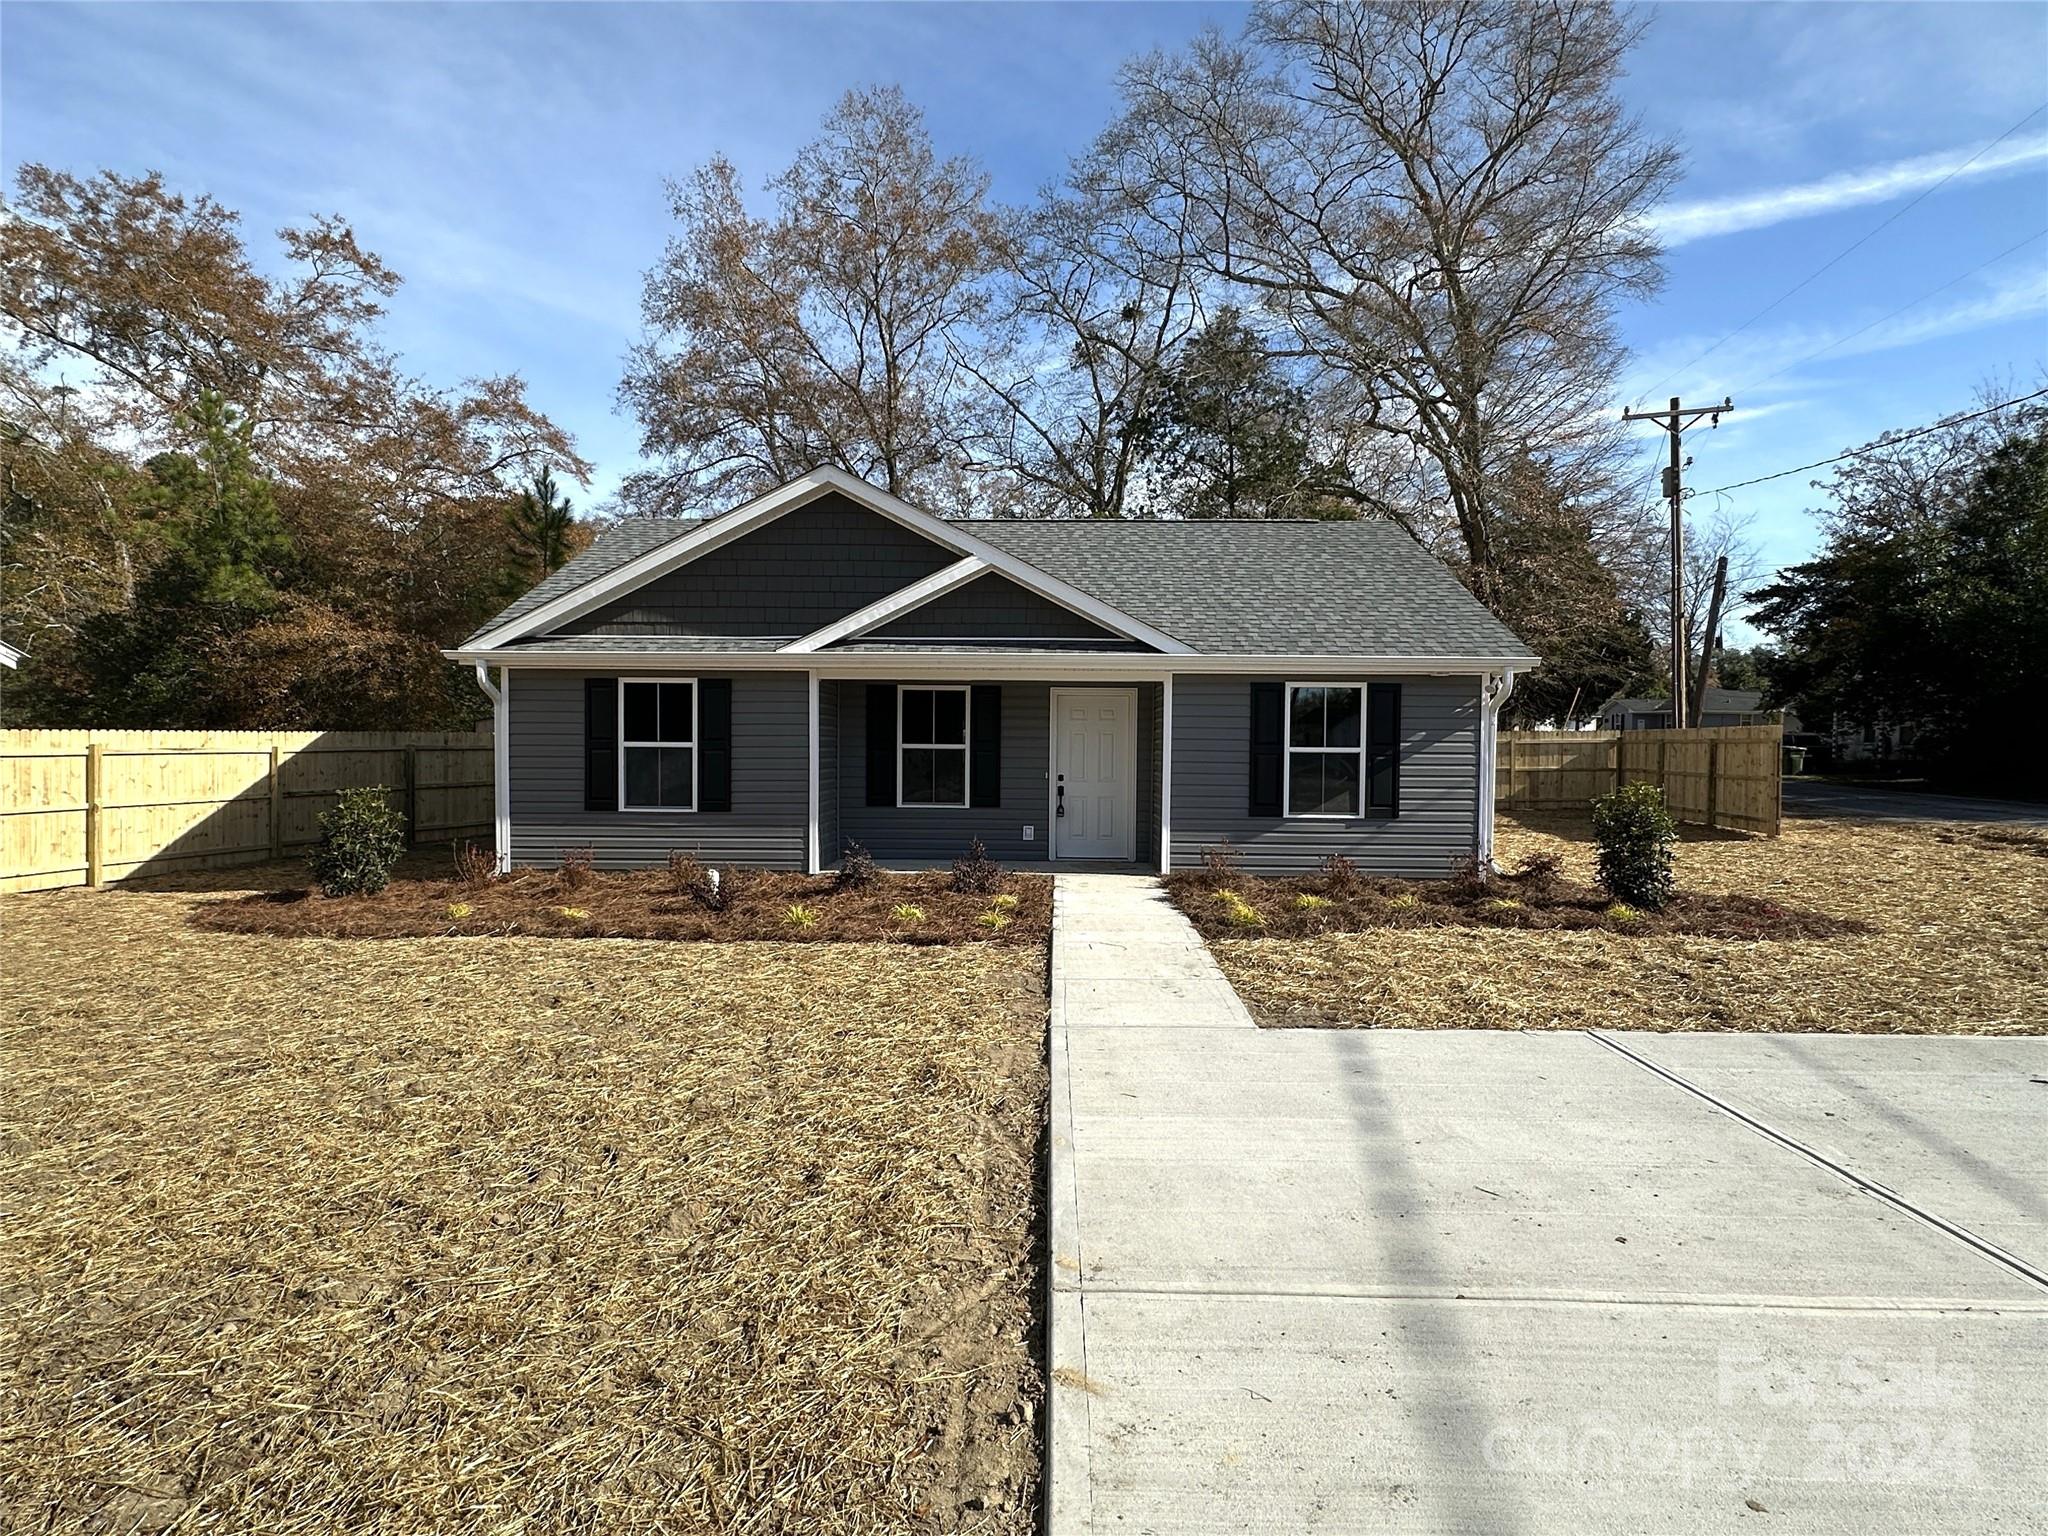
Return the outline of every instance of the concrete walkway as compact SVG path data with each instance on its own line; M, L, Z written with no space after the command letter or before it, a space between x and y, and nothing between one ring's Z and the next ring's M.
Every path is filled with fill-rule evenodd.
M1146 878L1063 875L1058 882L1052 994L1051 1536L1085 1533L1360 1532L1995 1531L2028 1529L2048 1500L2048 1102L2048 1040L1257 1030L1191 930Z

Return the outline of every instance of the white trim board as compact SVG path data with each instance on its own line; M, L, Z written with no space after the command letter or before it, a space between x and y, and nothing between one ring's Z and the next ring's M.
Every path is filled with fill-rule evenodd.
M962 529L835 468L823 467L680 535L476 638L465 651L486 651L565 622L673 570L821 496L835 492L967 558L974 558L1041 596L1126 637L1141 641L1166 654L1194 654L1183 642L1008 553L987 544Z
M968 557L779 648L782 654L806 654L857 636L966 584L991 569L977 557Z

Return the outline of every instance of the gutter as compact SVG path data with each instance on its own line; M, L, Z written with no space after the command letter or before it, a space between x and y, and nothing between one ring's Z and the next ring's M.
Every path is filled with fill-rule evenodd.
M1494 826L1496 810L1498 763L1498 713L1513 690L1516 674L1512 667L1496 675L1484 676L1481 685L1481 734L1479 798L1477 825L1475 831L1475 856L1482 869L1492 873L1500 873L1494 858Z
M967 674L987 678L1034 678L1065 673L1156 679L1162 674L1299 674L1341 677L1470 676L1529 670L1539 664L1537 656L1369 657L1327 653L1286 655L1048 652L1023 654L998 651L962 653L904 651L891 653L654 651L549 650L544 644L501 649L457 647L441 654L462 665L594 670L686 667L724 671L817 671L825 675L899 677L910 675Z

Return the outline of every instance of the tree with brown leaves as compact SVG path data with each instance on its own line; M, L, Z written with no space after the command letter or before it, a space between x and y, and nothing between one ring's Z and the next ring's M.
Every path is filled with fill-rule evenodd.
M625 498L638 511L691 512L772 487L820 465L834 465L896 494L914 496L966 463L977 422L972 380L960 355L989 306L987 279L997 264L1002 232L986 201L988 177L970 161L937 157L919 111L895 88L849 92L788 169L768 183L777 205L768 218L748 213L737 169L721 156L669 188L678 231L644 283L645 337L629 357L620 397L641 423L643 451L660 466L628 478Z

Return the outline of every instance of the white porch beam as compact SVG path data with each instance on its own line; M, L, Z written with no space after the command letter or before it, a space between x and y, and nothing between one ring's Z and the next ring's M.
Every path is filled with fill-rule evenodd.
M808 805L806 867L807 873L816 874L821 871L820 780L820 680L817 670L807 672L808 752Z
M1168 673L1162 676L1160 775L1160 868L1162 875L1172 870L1172 791L1174 674Z

